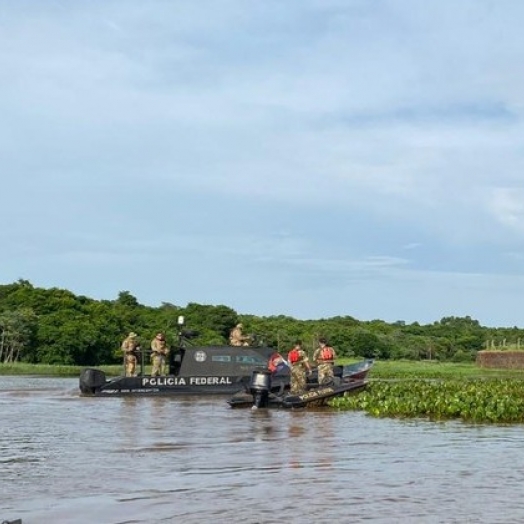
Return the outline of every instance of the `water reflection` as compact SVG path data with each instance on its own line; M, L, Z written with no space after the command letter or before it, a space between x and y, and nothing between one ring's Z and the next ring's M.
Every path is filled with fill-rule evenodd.
M276 438L276 433L272 416L274 412L264 409L260 409L258 410L248 410L247 414L250 418L252 423L249 427L249 431L253 436L253 441L258 442L262 442L271 438Z
M521 427L469 426L456 422L443 423L373 419L358 413L341 413L333 411L231 410L223 398L130 398L92 399L78 398L73 380L42 379L28 382L20 377L0 383L2 418L0 437L0 519L24 517L24 523L69 522L76 524L182 522L189 524L203 521L249 523L294 522L336 520L342 522L469 522L507 523L524 521L524 505L519 494L524 472L519 459L524 441Z

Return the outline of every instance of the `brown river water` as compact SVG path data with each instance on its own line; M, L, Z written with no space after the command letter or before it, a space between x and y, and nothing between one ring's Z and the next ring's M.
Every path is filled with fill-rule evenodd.
M0 520L21 518L23 524L224 523L247 524L323 522L430 523L524 523L524 426L472 426L457 422L437 423L419 420L376 419L360 413L329 410L270 410L230 409L224 397L154 398L83 398L78 395L76 379L0 377Z

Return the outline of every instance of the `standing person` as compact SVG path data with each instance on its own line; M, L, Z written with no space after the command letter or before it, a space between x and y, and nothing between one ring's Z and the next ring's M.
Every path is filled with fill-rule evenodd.
M154 376L160 376L165 374L166 361L169 350L163 333L158 333L151 342L151 347L152 353L151 357L153 365L151 375Z
M306 391L307 375L305 374L311 372L311 369L308 358L305 352L302 348L302 341L297 340L288 355L288 361L291 367L291 372L290 393L294 395L300 394Z
M231 331L229 339L230 341L230 345L238 347L241 346L248 346L249 344L250 337L243 335L243 327L242 323L238 323Z
M333 369L336 356L334 349L327 344L327 340L324 338L319 338L319 347L314 351L313 359L318 365L318 385L328 384L333 381L334 376Z
M122 343L121 348L124 354L125 372L125 376L130 376L134 377L137 373L136 371L138 359L139 349L138 336L135 332L130 332L128 336L124 340Z

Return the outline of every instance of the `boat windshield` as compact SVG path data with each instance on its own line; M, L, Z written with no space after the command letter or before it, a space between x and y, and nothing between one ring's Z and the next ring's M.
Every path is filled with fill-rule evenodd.
M212 357L212 361L215 362L230 362L232 361L232 357L228 355L213 355Z
M260 365L264 365L268 362L262 357L257 355L212 355L211 358L212 362L230 363L253 364Z
M235 357L235 361L240 363L247 364L258 364L265 365L268 361L259 356L251 355L238 355L236 356Z

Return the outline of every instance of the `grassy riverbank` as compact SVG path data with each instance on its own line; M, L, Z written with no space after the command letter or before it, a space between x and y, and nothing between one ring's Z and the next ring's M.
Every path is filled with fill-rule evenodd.
M0 375L36 376L49 377L78 377L80 374L83 367L73 366L37 364L17 363L0 363ZM122 373L122 366L113 366L100 366L99 368L109 375L114 376L118 375Z
M377 361L369 374L369 379L410 378L446 378L450 379L501 378L524 378L524 370L492 369L480 368L474 363L457 363L430 361ZM0 375L23 375L61 377L72 377L79 376L83 367L71 366L18 363L0 363ZM122 365L99 366L108 376L116 376L122 373ZM355 359L337 361L338 365L355 362Z
M369 379L398 379L403 378L407 379L414 378L470 379L483 378L524 378L524 369L520 370L502 369L493 369L481 368L474 363L460 363L429 361L376 361L369 374ZM355 362L354 358L353 360L347 362L343 361L337 362L341 364Z

